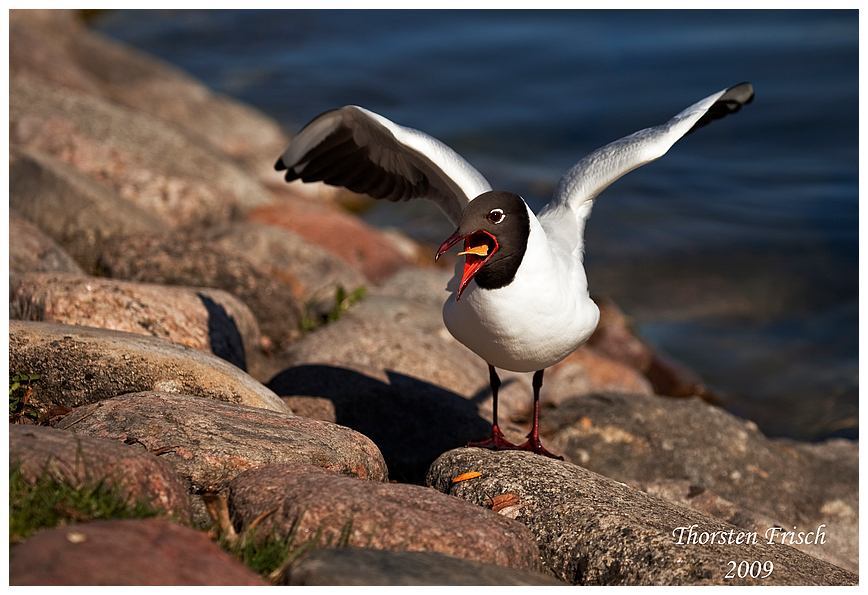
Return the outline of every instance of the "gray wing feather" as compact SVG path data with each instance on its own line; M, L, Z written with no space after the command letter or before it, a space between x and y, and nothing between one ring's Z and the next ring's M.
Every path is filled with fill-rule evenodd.
M752 86L748 83L742 83L707 97L682 111L664 124L641 130L611 143L593 152L579 162L562 177L551 201L539 214L539 220L551 238L568 243L572 251L581 249L582 235L585 221L590 214L594 198L611 183L627 173L664 155L672 145L685 135L714 120L736 112L744 105L752 101L754 94Z

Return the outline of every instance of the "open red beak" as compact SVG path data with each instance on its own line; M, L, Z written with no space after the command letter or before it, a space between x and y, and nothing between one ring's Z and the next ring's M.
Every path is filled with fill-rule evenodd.
M464 289L484 265L498 249L497 240L490 234L482 230L478 230L470 234L461 235L458 230L450 236L440 247L435 257L435 262L446 251L459 242L464 240L464 250L458 254L465 256L465 263L462 277L456 297L458 301Z

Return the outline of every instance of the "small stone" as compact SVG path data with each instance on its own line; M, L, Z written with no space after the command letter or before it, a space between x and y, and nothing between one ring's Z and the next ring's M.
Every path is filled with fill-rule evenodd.
M336 415L334 402L330 399L319 397L297 396L282 397L282 399L296 415L309 418L336 423Z

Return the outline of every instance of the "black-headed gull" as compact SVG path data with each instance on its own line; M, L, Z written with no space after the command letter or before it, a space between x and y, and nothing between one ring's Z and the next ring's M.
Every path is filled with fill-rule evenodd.
M438 249L436 257L463 240L464 265L448 287L453 293L443 307L443 319L451 335L488 362L493 399L493 427L490 439L467 445L494 449L521 449L555 457L540 444L538 432L539 396L545 369L563 359L589 339L599 320L599 310L590 298L583 263L583 230L597 194L626 173L662 156L678 139L709 122L735 112L754 98L751 84L743 83L713 94L682 111L663 125L641 130L596 150L570 169L561 179L550 202L536 216L518 194L493 190L484 177L452 149L426 134L397 124L358 106L348 106L320 114L300 131L274 167L286 171L285 180L320 181L391 201L423 197L434 201L458 229ZM516 447L505 439L497 425L497 398L500 382L495 367L518 372L533 372L534 408L532 429L526 442Z

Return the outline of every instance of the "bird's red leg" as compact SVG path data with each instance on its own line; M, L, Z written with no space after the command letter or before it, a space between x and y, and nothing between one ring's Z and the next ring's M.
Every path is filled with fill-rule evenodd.
M498 395L498 390L501 383L494 367L489 365L490 378L493 400L493 423L492 434L490 438L486 440L478 442L470 442L465 446L484 448L494 450L516 449L520 448L506 440L502 433L498 427L497 407Z
M538 423L539 419L539 397L542 384L544 370L538 370L533 377L534 402L533 409L533 424L531 432L528 435L528 440L517 447L521 449L532 451L538 454L560 460L564 460L562 456L554 455L542 446L539 439Z

